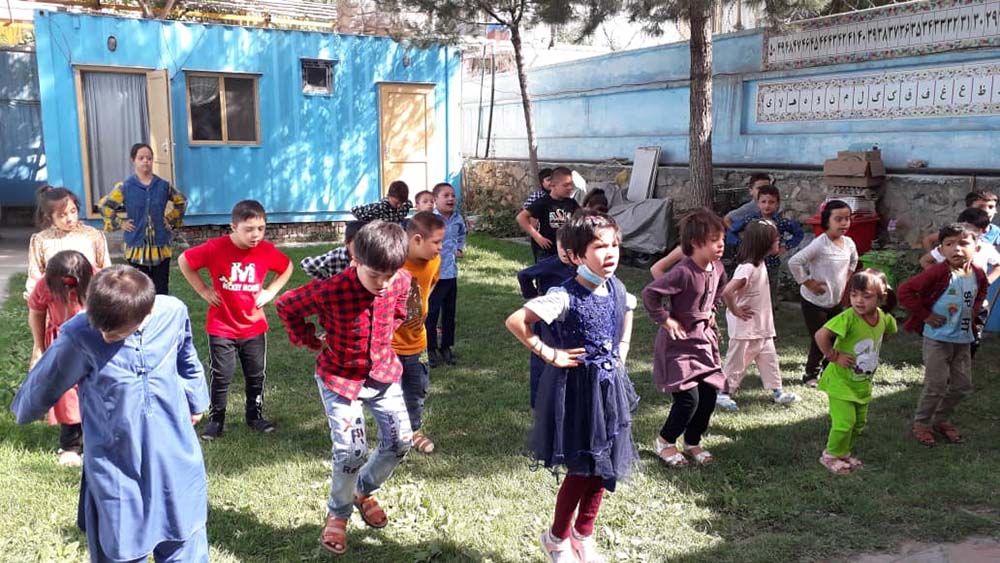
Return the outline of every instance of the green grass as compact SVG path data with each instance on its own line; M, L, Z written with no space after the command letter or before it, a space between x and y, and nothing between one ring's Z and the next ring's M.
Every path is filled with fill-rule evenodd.
M807 337L797 308L788 306L779 313L779 351L788 389L804 396L803 402L788 408L770 405L755 376L748 377L739 396L740 413L716 413L704 444L716 454L717 464L703 468L667 469L654 456L650 445L669 409L669 397L655 392L651 384L651 352L655 326L639 311L629 365L641 399L633 430L643 458L634 477L605 499L598 521L599 543L611 561L786 561L837 558L856 552L890 549L904 540L945 541L973 534L1000 535L1000 424L1000 372L996 337L983 348L975 364L976 395L961 406L954 422L966 433L968 444L925 449L907 437L908 422L922 379L918 340L903 334L886 343L867 432L857 450L868 466L858 474L837 479L817 463L828 427L824 395L798 385ZM529 428L527 354L503 328L503 318L521 304L513 273L530 259L528 248L474 235L461 266L458 366L434 370L424 426L439 448L431 457L411 453L378 496L393 522L381 532L365 528L356 515L351 521L348 554L339 561L542 561L536 537L550 521L557 484L549 473L529 470L529 461L520 454ZM225 438L204 446L209 482L209 535L213 562L333 560L317 546L329 481L329 436L313 379L313 356L289 345L272 307L266 413L280 425L275 435L257 436L242 425L242 378L236 376ZM0 561L78 561L85 558L85 539L75 526L79 471L55 466L57 429L40 423L16 427L6 407L0 415ZM0 383L4 406L25 372L31 346L24 303L15 290L0 311ZM175 270L171 290L189 304L195 327L203 326L206 308ZM647 281L647 273L625 268L619 274L636 295ZM321 251L323 247L287 250L294 260ZM196 344L207 362L206 336L198 329ZM290 287L304 282L298 272Z

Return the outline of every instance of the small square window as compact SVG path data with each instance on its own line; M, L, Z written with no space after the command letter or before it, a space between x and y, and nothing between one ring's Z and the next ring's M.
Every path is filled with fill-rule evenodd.
M332 94L334 89L333 74L333 69L336 61L330 60L308 59L301 59L302 85L302 91L306 94Z

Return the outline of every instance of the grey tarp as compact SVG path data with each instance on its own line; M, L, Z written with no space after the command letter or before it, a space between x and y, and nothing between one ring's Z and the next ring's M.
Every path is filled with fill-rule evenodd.
M624 191L612 183L592 187L604 190L609 202L609 213L621 228L623 248L636 253L649 254L661 254L670 249L674 229L673 222L673 202L671 198L652 199L636 202L625 200Z

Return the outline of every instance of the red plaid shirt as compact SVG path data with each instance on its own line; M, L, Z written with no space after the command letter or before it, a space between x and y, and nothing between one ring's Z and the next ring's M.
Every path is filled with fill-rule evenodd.
M391 346L393 334L406 317L406 304L411 284L411 275L402 270L381 296L376 296L364 288L358 277L356 269L352 267L327 280L318 280L283 294L276 302L276 308L293 344L317 351L323 346L316 334L316 326L304 319L316 314L319 325L325 330L327 347L317 356L316 371L330 390L348 399L355 400L368 378L384 383L394 383L400 380L402 366Z

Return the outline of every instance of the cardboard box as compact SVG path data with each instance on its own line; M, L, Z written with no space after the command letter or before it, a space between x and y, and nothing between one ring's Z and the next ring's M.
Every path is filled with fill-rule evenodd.
M881 186L884 179L883 177L859 176L834 176L826 175L823 179L823 183L828 186L841 186L871 188Z
M877 161L881 161L881 153L879 149L872 149L874 150L860 151L838 151L837 157L838 159L859 158L863 160L872 162Z
M845 153L843 150L836 159L829 159L825 161L823 171L826 176L856 176L881 177L885 176L885 168L882 160L868 160L856 153L850 153L844 157Z

